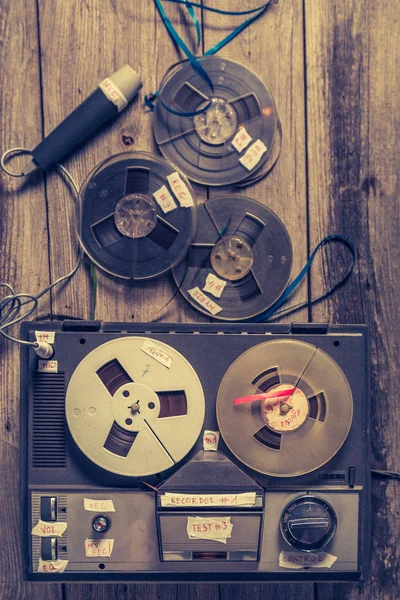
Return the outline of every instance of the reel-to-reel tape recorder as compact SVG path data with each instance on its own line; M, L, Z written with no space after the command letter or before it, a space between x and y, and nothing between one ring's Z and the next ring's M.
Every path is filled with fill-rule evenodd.
M39 360L28 346L23 349L21 420L22 425L24 556L26 576L34 580L230 581L299 580L359 580L366 576L369 551L369 455L368 334L365 326L230 324L127 324L92 321L28 322L21 326L25 340L44 339L54 347L52 360Z

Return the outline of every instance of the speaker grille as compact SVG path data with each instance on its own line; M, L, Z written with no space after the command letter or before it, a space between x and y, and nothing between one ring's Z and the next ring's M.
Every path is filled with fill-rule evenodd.
M65 406L65 373L36 373L33 379L33 405L32 428L32 468L61 468L66 466L66 437Z

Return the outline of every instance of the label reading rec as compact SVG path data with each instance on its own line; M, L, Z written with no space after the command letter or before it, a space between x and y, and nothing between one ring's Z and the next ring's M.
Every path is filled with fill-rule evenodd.
M38 360L38 372L51 373L57 373L58 371L58 361L56 360Z
M67 523L63 522L47 522L40 520L33 528L31 532L33 535L41 537L54 536L61 537L67 528Z
M218 447L219 439L219 432L209 431L210 430L205 430L203 436L203 447L204 451L217 451Z
M177 208L177 205L168 190L164 184L160 189L153 193L154 198L165 214Z
M35 335L37 343L38 342L46 342L50 344L54 344L55 340L55 331L35 331Z
M48 574L63 573L66 568L69 561L60 559L53 561L43 561L40 557L37 572L42 573L50 573Z
M99 85L99 87L103 92L108 99L117 107L119 113L121 111L128 105L128 101L121 91L110 78L105 78Z
M182 180L177 172L175 172L166 176L172 191L178 200L181 207L189 207L193 206L193 200L191 195L186 185Z
M85 539L85 553L86 557L110 557L113 550L114 539L96 539L98 540L90 539Z
M251 142L252 138L248 133L244 126L241 126L238 131L234 138L232 140L232 145L239 153L248 146L249 143Z
M227 282L219 278L213 273L210 272L207 276L205 285L203 288L204 291L210 293L216 297L220 298L223 292Z
M261 140L258 140L252 144L248 149L243 156L238 159L244 167L249 171L253 169L257 165L260 160L262 156L267 150L267 148Z
M84 498L84 510L92 512L115 512L114 504L112 500L92 499Z
M222 309L221 307L207 296L197 287L188 290L188 292L192 298L206 310L210 313L214 315L218 314Z
M209 517L188 517L187 524L187 531L189 539L206 539L220 542L226 544L227 542L227 538L230 538L233 527L229 517L217 517L213 518Z
M170 369L172 362L172 357L166 353L163 349L146 339L142 345L141 350L161 364Z
M189 494L169 493L167 492L160 497L161 501L161 506L181 507L196 506L215 506L251 506L255 505L256 497L256 493L252 492L235 494L213 494L209 495L205 494Z
M322 552L318 553L312 552L297 552L281 551L279 558L279 566L284 568L295 569L300 569L305 567L318 568L330 568L338 558L328 553Z

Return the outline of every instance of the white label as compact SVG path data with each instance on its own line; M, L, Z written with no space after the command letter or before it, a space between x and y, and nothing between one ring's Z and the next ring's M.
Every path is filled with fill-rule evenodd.
M312 552L299 552L281 551L279 558L279 566L284 568L295 569L300 569L305 567L318 568L330 568L338 558L328 553L322 552L318 553Z
M164 184L160 189L153 193L154 198L165 214L177 208L177 205L168 190Z
M47 522L39 520L37 524L33 528L31 532L35 536L43 537L54 536L61 537L67 528L67 522Z
M90 539L85 539L85 553L86 557L110 557L113 550L114 539L96 539L98 540Z
M143 344L141 350L161 364L170 369L172 362L172 357L168 354L161 348L147 339Z
M226 544L227 542L227 538L230 538L233 527L233 525L230 521L230 517L217 517L213 518L207 517L188 517L187 526L187 531L189 539L206 539L220 542Z
M220 298L225 288L227 282L219 278L213 273L209 273L207 276L205 285L203 288L204 291L210 293L216 297Z
M177 172L175 172L170 175L166 176L172 191L178 200L181 207L189 207L193 206L193 200L188 188Z
M191 297L205 309L210 313L214 315L218 314L223 308L221 307L207 296L197 287L196 287L189 290L188 291Z
M250 171L257 165L260 160L262 156L267 150L267 148L261 140L258 140L252 144L248 149L243 156L238 159L244 167Z
M53 574L54 573L63 573L66 568L69 561L60 559L53 561L43 561L40 557L37 572Z
M84 510L92 512L115 512L114 504L112 500L96 499L92 499L84 498Z
M166 493L160 497L161 499L161 506L183 507L196 506L215 506L251 506L255 505L256 497L256 492L247 492L249 493L231 494L212 494L208 495L204 494L180 494ZM224 483L221 479L221 486Z
M203 447L204 451L217 451L218 447L219 439L219 432L209 431L210 430L205 430L203 436Z
M117 107L119 113L121 111L129 104L126 98L119 88L115 84L110 78L105 78L99 85L99 87L103 92L108 99Z
M39 372L52 373L57 373L58 371L58 361L56 360L39 360L38 363L38 370Z
M54 344L55 340L55 331L35 331L35 335L37 343L38 342L46 342L50 344Z
M232 146L240 153L243 149L247 147L250 142L251 142L252 138L248 133L244 126L240 126L239 130L235 136L232 140Z

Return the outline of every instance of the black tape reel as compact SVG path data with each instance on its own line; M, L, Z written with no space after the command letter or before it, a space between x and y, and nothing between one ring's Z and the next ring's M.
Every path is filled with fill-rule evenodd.
M89 175L83 185L80 194L80 229L78 233L82 247L94 263L107 272L118 277L134 280L154 278L169 270L184 258L195 232L195 221L196 213L193 192L185 176L173 165L161 158L144 152L129 152L110 157L95 168Z
M299 476L313 471L327 463L339 450L347 438L353 418L353 400L350 386L341 368L327 353L313 345L297 340L280 339L266 342L253 347L238 358L224 375L218 393L216 405L217 418L221 434L228 447L239 460L254 470L264 474L281 477ZM294 386L298 389L291 397L278 400L263 410L262 400L237 405L232 404L235 398L258 394L284 388L284 386Z
M239 182L254 174L266 161L272 149L277 127L277 115L274 101L271 94L262 81L248 68L237 62L215 56L206 56L199 59L215 87L212 92L208 84L188 62L181 64L172 71L163 85L157 100L153 122L153 127L155 138L163 155L177 165L191 180L206 185L219 186ZM246 147L239 151L232 145L232 140L239 134L246 133L251 139ZM207 107L205 112L191 116L176 115L167 110L165 106L179 113L196 113ZM251 165L245 166L240 162L248 150ZM258 156L258 163L251 157Z
M198 226L194 240L185 260L172 270L174 279L183 296L198 310L209 316L222 320L231 321L249 319L263 312L278 299L288 284L292 262L292 246L287 230L276 214L260 203L243 196L228 195L216 198L198 206L197 213Z

